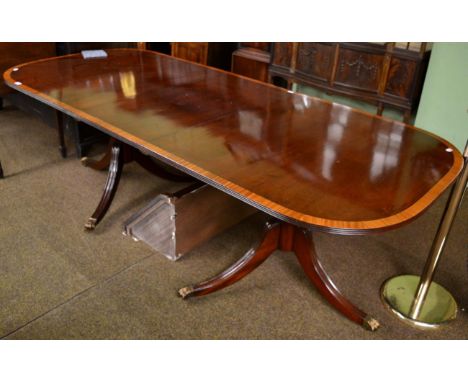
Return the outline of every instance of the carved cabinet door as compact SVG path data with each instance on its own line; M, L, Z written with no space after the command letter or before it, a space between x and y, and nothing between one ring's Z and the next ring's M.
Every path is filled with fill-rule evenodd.
M279 43L274 43L273 51L272 64L278 67L290 68L292 63L293 47L295 43L291 42L284 42Z
M305 42L298 43L296 64L295 72L305 75L313 77L319 80L329 81L331 77L333 69L335 48L335 44L329 43Z
M374 93L377 93L383 72L383 64L384 56L363 51L346 48L341 48L339 53L338 62L336 70L335 82L337 85L350 86L355 89L362 90Z

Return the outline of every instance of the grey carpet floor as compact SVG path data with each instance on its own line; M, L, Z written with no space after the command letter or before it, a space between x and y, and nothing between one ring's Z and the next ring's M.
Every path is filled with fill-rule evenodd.
M8 104L0 114L0 157L7 177L0 181L0 337L8 339L468 339L468 280L467 259L468 237L468 201L464 202L456 220L435 280L451 291L461 308L455 321L438 330L422 331L403 324L387 312L379 299L379 289L384 280L394 275L421 272L447 198L447 193L419 218L404 227L378 235L351 237L316 234L316 244L322 262L337 286L362 309L379 320L382 327L376 332L369 332L346 319L330 306L309 283L292 254L277 252L252 274L235 285L206 297L184 301L176 296L178 288L207 278L218 273L240 257L256 239L261 228L261 215L251 218L203 245L174 263L148 247L121 234L123 221L160 192L177 190L178 185L155 178L133 163L125 167L119 189L107 216L93 233L84 232L83 225L96 206L106 179L106 174L83 167L71 151L67 160L58 155L56 131Z

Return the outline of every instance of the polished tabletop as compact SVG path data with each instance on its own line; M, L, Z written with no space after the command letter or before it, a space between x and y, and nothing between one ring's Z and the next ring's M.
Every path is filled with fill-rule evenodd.
M108 50L108 58L85 59L79 54L41 60L11 68L4 75L5 82L10 86L92 125L274 216L297 225L346 234L356 234L397 226L418 216L454 181L462 167L462 156L454 146L441 138L411 126L356 110L346 106L295 93L236 75L153 52L128 49Z

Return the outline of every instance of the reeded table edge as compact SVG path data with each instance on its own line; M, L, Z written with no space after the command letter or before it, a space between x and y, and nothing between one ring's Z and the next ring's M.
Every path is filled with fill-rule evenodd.
M365 115L385 120L389 120L432 136L452 149L452 153L454 162L450 170L425 194L415 203L399 213L380 219L357 221L346 221L321 218L301 213L282 206L250 191L162 149L126 132L111 124L53 98L24 84L16 85L11 75L13 69L43 61L56 60L72 56L79 56L79 54L71 54L71 55L47 58L17 65L7 70L3 75L6 85L29 96L92 126L120 140L145 152L182 171L262 211L283 221L306 228L343 235L358 235L387 230L410 222L421 214L455 181L463 166L462 156L458 149L449 142L435 134L405 123L393 120L356 109L353 110ZM232 73L209 67L209 69L231 75L290 93L288 90ZM173 59L204 67L208 66L169 56ZM150 54L168 56L152 51L138 50ZM111 50L137 50L139 49L108 49ZM319 99L321 102L334 103L326 100ZM303 95L313 99L318 98L307 95Z

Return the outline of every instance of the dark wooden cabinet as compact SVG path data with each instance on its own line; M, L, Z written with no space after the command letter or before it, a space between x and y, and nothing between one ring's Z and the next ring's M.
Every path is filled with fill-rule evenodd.
M284 79L289 86L294 82L318 88L329 92L348 96L378 105L378 114L381 114L384 107L389 106L405 111L405 122L409 119L411 112L417 107L427 66L429 54L426 43L419 43L415 49L409 49L410 46L402 47L395 43L350 43L286 42L284 43L273 43L271 64L269 70L270 81L276 83L278 78Z
M230 70L231 56L236 47L236 43L210 42L171 42L171 52L172 56L185 59L194 62L214 67L225 70Z
M268 81L268 69L270 62L271 56L270 52L271 48L271 43L267 42L242 42L238 44L238 49L232 54L232 72L246 76L255 79L266 82Z
M270 52L271 44L271 42L240 42L239 44L239 48L251 48L266 52Z
M158 52L170 55L171 53L171 43L169 42L146 42L144 43L138 43L140 49L144 49Z

